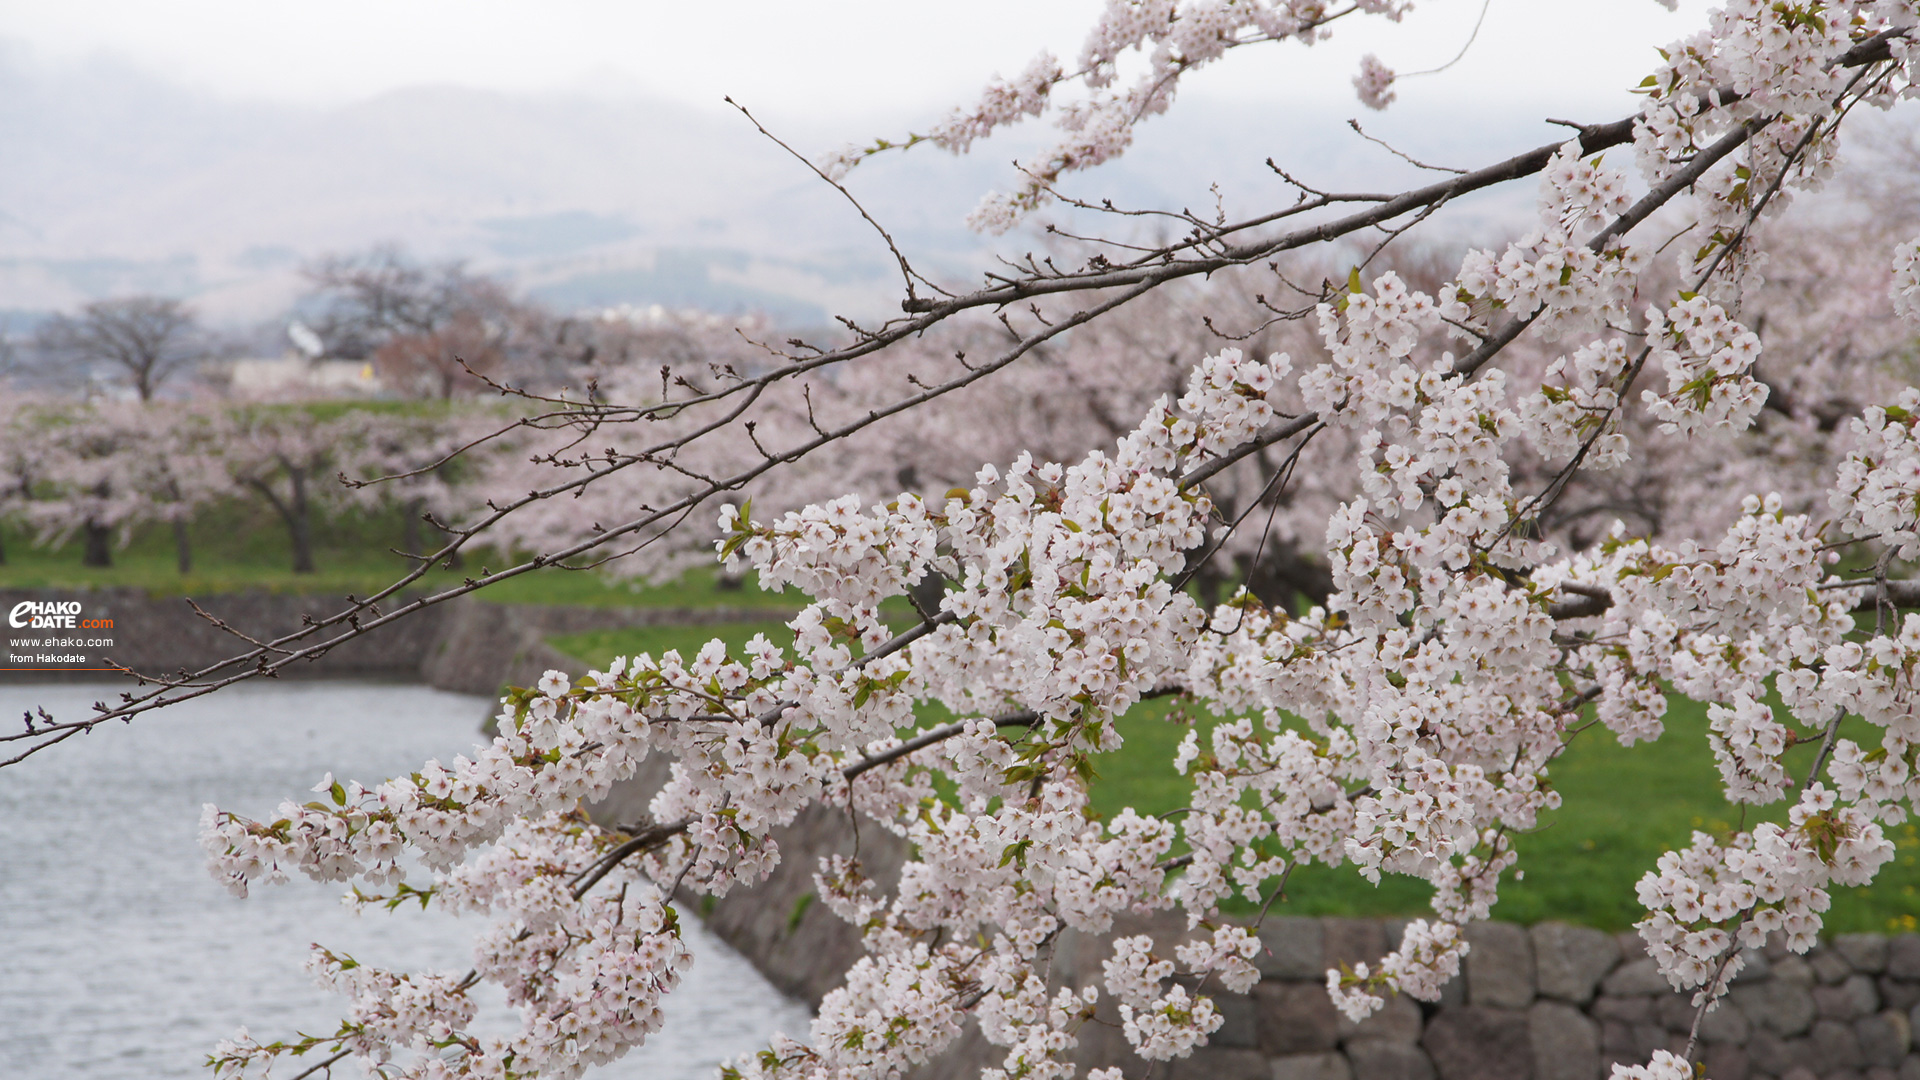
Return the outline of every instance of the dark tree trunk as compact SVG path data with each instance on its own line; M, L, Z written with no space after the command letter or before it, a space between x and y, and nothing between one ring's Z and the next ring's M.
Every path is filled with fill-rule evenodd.
M916 607L926 616L938 616L949 582L938 572L928 565L921 580L911 588L910 595Z
M304 470L286 466L290 483L289 498L283 501L274 490L271 481L255 478L244 481L262 495L282 518L288 530L292 548L292 569L294 573L312 573L315 569L312 548L311 528L308 511Z
M1197 569L1192 579L1202 608L1210 615L1223 599L1222 592L1227 579L1225 574L1218 569L1216 560L1209 559Z
M83 566L103 568L111 567L111 528L90 520L83 525Z
M1278 550L1271 550L1248 572L1244 555L1238 560L1249 591L1271 609L1297 613L1307 607L1324 604L1333 591L1331 570L1318 560L1288 547Z
M182 518L176 518L172 523L173 532L176 548L176 559L178 571L183 576L192 573L192 556L188 523Z
M289 473L290 483L290 499L285 513L293 548L293 560L292 571L296 573L315 573L311 525L306 488L306 474L304 469L290 469Z
M4 566L7 562L6 553L4 542L4 528L0 528L0 566Z

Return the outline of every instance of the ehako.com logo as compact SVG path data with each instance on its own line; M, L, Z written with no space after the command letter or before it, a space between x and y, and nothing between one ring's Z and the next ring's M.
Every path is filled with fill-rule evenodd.
M114 626L112 618L83 618L82 604L77 601L22 601L12 608L8 616L8 626L17 629L110 629Z

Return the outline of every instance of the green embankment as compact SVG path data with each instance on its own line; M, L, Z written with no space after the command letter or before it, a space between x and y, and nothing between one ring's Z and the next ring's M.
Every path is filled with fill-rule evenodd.
M1762 819L1722 800L1716 767L1707 744L1705 706L1675 697L1668 714L1665 737L1623 749L1604 728L1592 727L1577 737L1551 770L1551 781L1563 798L1563 808L1544 816L1539 828L1516 839L1522 880L1509 873L1502 886L1497 916L1525 923L1557 919L1621 931L1645 914L1635 899L1634 885L1663 851L1687 844L1694 829L1721 833ZM1166 812L1184 805L1185 779L1172 771L1173 752L1188 728L1172 704L1158 700L1142 704L1120 722L1126 746L1098 759L1092 798L1095 809L1108 817L1129 805L1143 812ZM1867 889L1835 889L1827 932L1913 930L1920 911L1920 835L1911 821L1888 830L1898 847L1895 859ZM1418 915L1426 912L1427 886L1412 879L1387 875L1377 888L1350 870L1305 865L1290 875L1286 898L1276 910L1303 915ZM599 667L615 656L677 648L689 657L709 638L718 637L735 650L760 631L783 645L792 636L776 621L709 627L657 627L570 635L553 639L554 646ZM1788 753L1790 768L1803 775L1814 749L1803 745ZM1877 744L1864 722L1850 719L1841 734Z
M111 568L82 567L78 539L56 548L34 546L32 534L13 522L0 522L0 540L7 561L0 568L0 587L139 588L155 595L204 595L250 589L331 595L366 595L389 585L408 570L411 562L396 552L402 545L403 525L398 509L376 513L342 512L317 515L314 521L316 573L293 574L286 531L277 516L263 506L235 499L209 507L189 526L194 571L180 575L171 526L153 524L134 531L127 546L114 548ZM800 602L751 587L720 589L713 571L701 569L664 584L613 581L598 573L547 568L487 587L477 595L489 602L678 608L729 606L792 610ZM449 588L486 568L497 570L511 564L497 552L485 548L468 553L458 569L431 568L412 588L430 590Z
M1632 886L1663 850L1686 843L1695 828L1722 832L1743 822L1741 809L1723 802L1706 738L1704 707L1675 698L1664 739L1625 750L1598 727L1583 734L1553 768L1552 781L1566 802L1533 833L1517 838L1525 879L1503 883L1500 916L1527 922L1556 918L1621 930L1641 915ZM140 529L107 569L81 568L77 541L58 549L36 548L19 525L0 524L7 562L0 566L0 587L139 587L163 595L200 594L255 588L325 594L366 594L390 583L407 565L397 553L402 530L398 512L329 514L315 520L317 574L291 574L284 529L266 508L236 500L211 508L191 526L196 571L184 577L176 572L171 530L163 526ZM553 640L559 649L597 666L616 656L678 648L689 655L712 636L737 649L760 631L782 645L791 639L776 613L797 607L798 599L745 588L721 589L709 570L658 586L612 582L596 574L548 569L490 587L478 595L493 602L696 608L726 606L769 609L768 621L702 627L652 627L571 635ZM1166 702L1148 702L1121 721L1126 747L1099 760L1093 805L1106 816L1128 806L1161 813L1182 805L1185 782L1169 764L1186 726L1167 719L1173 708ZM1871 888L1835 890L1830 931L1915 929L1920 907L1920 837L1911 822L1889 830L1899 852ZM1425 910L1425 886L1390 875L1376 888L1350 871L1308 866L1292 874L1283 910L1298 914L1417 914ZM433 569L416 587L444 587L503 559L483 550L458 570ZM1813 748L1792 751L1792 766L1803 773ZM1857 720L1849 736L1877 742ZM946 719L940 710L927 710L922 719L933 724ZM889 618L904 624L910 613L889 608Z

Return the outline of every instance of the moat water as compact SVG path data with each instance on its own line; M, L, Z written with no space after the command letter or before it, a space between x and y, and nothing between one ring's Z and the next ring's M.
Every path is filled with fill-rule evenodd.
M469 968L470 939L482 922L418 909L356 915L339 904L342 887L305 881L257 888L246 901L231 897L206 872L196 833L203 802L253 815L269 814L284 797L303 801L324 772L371 783L473 749L488 701L414 686L343 682L237 685L203 699L104 727L0 771L0 1075L68 1080L210 1076L203 1063L216 1042L243 1025L260 1041L335 1028L344 1000L313 985L301 968L311 941L388 968L459 972ZM697 962L665 1006L667 1025L644 1046L589 1076L674 1080L712 1077L719 1061L763 1046L775 1030L804 1037L809 1012L773 989L745 960L686 918ZM107 685L0 686L0 722L17 731L22 711L44 707L58 718L85 715L88 705L118 691ZM496 992L475 1027L484 1032L510 1032L515 1018ZM335 1067L336 1077L358 1075L356 1067Z

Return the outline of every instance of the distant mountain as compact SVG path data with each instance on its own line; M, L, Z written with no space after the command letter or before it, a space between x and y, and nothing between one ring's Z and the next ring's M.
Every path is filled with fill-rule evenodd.
M23 316L121 292L150 291L190 297L214 320L243 321L275 315L300 292L299 265L314 256L398 240L422 258L465 258L561 306L662 303L720 310L765 309L793 322L821 321L830 311L866 315L896 300L895 269L880 240L843 199L735 114L652 100L519 96L444 87L410 88L331 110L233 102L186 90L107 61L52 68L0 43L0 143L9 149L0 177L0 308ZM1274 155L1309 183L1381 185L1405 180L1414 170L1331 121L1312 128L1297 114L1192 104L1144 127L1138 147L1118 166L1075 181L1074 190L1123 205L1212 210L1216 181L1231 213L1287 201L1292 193L1262 162ZM1035 236L983 240L960 225L980 196L1010 177L1007 159L1034 151L1045 129L1004 137L959 160L927 148L862 165L849 186L926 272L969 281L994 250L1027 250ZM1463 162L1546 140L1551 130L1512 122L1449 132L1416 115L1388 116L1378 126L1413 133ZM809 154L900 127L859 119L780 133ZM1507 197L1467 212L1514 218L1516 201ZM1193 162L1219 163L1222 173L1199 173Z

